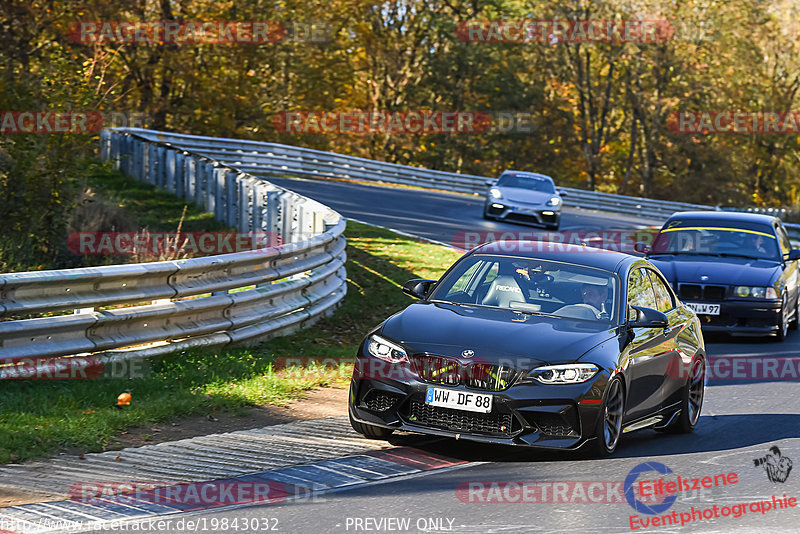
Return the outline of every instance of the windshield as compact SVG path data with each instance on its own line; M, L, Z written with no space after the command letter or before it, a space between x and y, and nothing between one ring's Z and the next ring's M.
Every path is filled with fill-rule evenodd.
M548 193L555 193L554 185L552 181L547 179L529 175L503 174L499 179L495 186L519 188Z
M651 254L675 254L743 257L758 259L779 259L778 244L770 226L746 223L742 224L731 221L676 220L668 222L666 227L657 235L653 245Z
M467 305L507 309L523 314L537 314L592 321L610 322L615 319L618 283L616 275L608 271L565 263L526 258L485 255L472 255L461 261L437 286L429 300Z

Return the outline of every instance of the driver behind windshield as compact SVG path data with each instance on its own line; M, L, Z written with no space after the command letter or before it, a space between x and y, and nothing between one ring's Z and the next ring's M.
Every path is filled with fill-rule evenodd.
M599 315L604 312L605 302L608 296L608 291L606 286L585 283L582 287L582 293L583 303L592 307L596 310L596 315Z
M750 253L759 257L766 258L774 256L775 254L774 246L769 242L771 240L760 234L748 234L745 243L745 249L746 253Z

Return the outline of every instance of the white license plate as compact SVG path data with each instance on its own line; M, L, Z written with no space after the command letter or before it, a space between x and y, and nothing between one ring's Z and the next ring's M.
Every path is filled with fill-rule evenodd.
M477 412L487 413L491 412L492 402L492 395L466 392L428 386L425 403L434 406Z
M720 304L696 303L684 303L697 314L710 315L720 315Z

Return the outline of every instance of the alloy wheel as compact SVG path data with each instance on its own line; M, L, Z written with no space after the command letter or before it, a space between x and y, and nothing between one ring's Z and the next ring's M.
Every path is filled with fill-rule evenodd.
M605 445L608 450L614 450L620 437L622 424L623 412L623 400L622 391L619 380L613 380L610 384L604 411L603 430Z
M703 358L697 358L693 364L689 379L688 390L688 417L689 421L692 426L696 424L700 414L703 402L704 395L705 367L705 362Z

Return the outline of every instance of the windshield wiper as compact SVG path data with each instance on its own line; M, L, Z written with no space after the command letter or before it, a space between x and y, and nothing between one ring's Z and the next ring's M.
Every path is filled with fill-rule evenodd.
M432 299L428 301L430 302L437 303L449 304L464 307L472 306L476 306L476 304L462 303L458 302L450 301L436 299Z
M770 259L766 258L746 255L742 254L718 252L718 253L701 252L691 251L672 251L668 252L649 253L650 256L659 255L692 255L712 257L737 257L749 259Z
M695 255L702 256L719 257L722 255L718 253L708 253L692 251L669 251L671 252L666 252L650 253L651 257L653 255Z
M750 259L771 259L769 258L759 257L733 253L719 253L718 255L722 257L736 257Z

